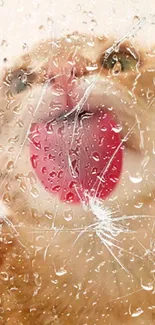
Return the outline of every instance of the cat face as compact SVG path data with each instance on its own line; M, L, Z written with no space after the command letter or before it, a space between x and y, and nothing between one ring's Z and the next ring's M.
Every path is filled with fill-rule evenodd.
M2 223L1 246L1 270L2 324L20 323L25 324L114 324L142 324L154 322L154 146L154 68L153 46L148 50L136 41L103 36L93 36L89 34L73 33L57 39L53 38L40 42L13 63L6 62L1 72L0 104L1 108L1 183ZM99 171L101 158L105 172ZM101 128L104 133L100 140ZM106 151L103 156L103 150L106 145ZM82 171L88 165L86 173ZM94 173L92 178L90 170ZM97 155L93 156L94 150ZM68 192L73 195L67 196Z

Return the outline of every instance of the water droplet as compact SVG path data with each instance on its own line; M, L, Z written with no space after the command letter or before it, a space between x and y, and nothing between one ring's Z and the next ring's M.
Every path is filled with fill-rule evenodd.
M47 18L47 23L51 26L54 22L52 18L50 17Z
M76 184L77 185L76 181L71 181L69 185L70 190L71 189L75 188Z
M58 315L55 315L53 319L54 323L59 324L57 323L61 323L60 322Z
M24 282L28 283L29 281L29 274L27 273L25 273L23 279Z
M107 127L105 126L103 127L101 127L101 131L104 132L108 131L107 130Z
M72 39L70 35L68 35L67 37L66 35L66 40L68 43L72 43Z
M61 126L58 130L58 134L61 135L63 135L64 131L64 126Z
M48 123L47 123L45 127L47 131L48 135L49 134L53 133L53 126L51 122L50 122Z
M71 210L66 210L64 213L64 218L67 222L71 221L73 217L72 212Z
M33 114L33 113L35 109L33 105L29 104L28 103L27 108L29 113L32 114Z
M27 187L24 181L22 180L20 184L20 190L24 192L26 191Z
M21 181L23 177L23 174L16 174L16 180Z
M57 192L60 190L60 186L58 185L54 187L53 186L52 191Z
M138 23L140 19L138 15L135 15L133 19L134 20L134 24Z
M149 283L145 285L142 283L142 280L141 283L141 287L146 291L152 291L153 289L154 288L152 283Z
M28 50L28 45L25 43L23 43L23 47L22 45L23 50Z
M82 9L80 4L78 4L77 6L77 10L79 13Z
M92 156L92 157L95 161L99 161L100 159L100 157L98 153L96 152L94 152Z
M58 178L60 178L60 180L63 176L63 171L59 171L58 174Z
M137 184L141 182L143 178L142 177L141 175L137 175L136 177L129 175L129 177L132 183Z
M31 195L35 198L37 198L39 196L39 192L37 188L33 187L32 188L30 192Z
M98 69L98 65L96 64L95 64L91 66L86 66L86 69L88 72L95 71Z
M6 272L0 272L0 279L3 281L8 281L9 277L8 278L8 273Z
M152 89L147 89L146 95L147 99L152 99L150 98L154 97L154 91L150 90Z
M46 211L45 210L45 214L44 214L46 218L48 218L50 220L54 219L53 218L53 216L50 212Z
M116 126L111 129L116 133L120 133L122 130L122 125L118 124Z
M39 30L44 30L44 26L42 25L40 25L39 28Z
M87 19L88 12L87 11L83 11L83 15L84 19Z
M88 44L87 45L91 47L94 47L95 43L94 41L90 41L86 43Z
M19 135L17 135L14 137L9 139L9 142L13 144L18 142L19 138Z
M55 156L51 154L49 154L48 157L49 160L55 161Z
M34 169L37 167L38 161L38 155L32 155L30 158L32 165Z
M22 108L20 104L18 105L16 105L13 109L13 113L18 114L20 114L20 112Z
M145 312L141 309L143 308L137 308L137 310L133 313L130 315L133 317L137 317L144 313Z
M31 314L33 311L36 311L36 308L30 308L29 312L30 311Z
M94 167L91 172L92 176L94 174L97 174L97 168Z
M109 175L109 179L114 183L118 182L118 177L110 176Z
M116 62L113 67L112 70L112 74L114 75L118 75L122 70L122 66L120 62Z
M92 19L90 23L91 23L91 27L93 28L97 26L97 21L94 19Z
M106 137L99 137L99 146L102 146L104 144L105 138Z
M77 160L75 159L73 160L72 160L71 164L72 162L72 168L75 169L77 164Z
M4 150L5 149L1 146L3 145L0 145L0 152L3 152Z
M45 146L47 147L44 147L44 151L46 152L49 151L49 146Z
M92 18L94 15L92 11L89 11L88 14L88 16Z
M37 272L35 273L34 274L34 281L36 285L36 286L40 287L42 283L41 278L41 277Z
M36 177L34 173L33 172L29 172L27 176L27 180L32 184L30 185L35 185L36 183Z
M136 208L140 208L145 204L143 202L139 202L135 204L134 207Z
M56 279L54 279L50 281L54 284L58 284L58 280Z
M16 124L18 125L16 126L20 126L18 127L23 128L24 124L24 122L23 121L19 119Z
M42 172L43 174L47 173L47 168L45 167L42 168Z
M5 204L6 202L8 205L11 201L11 199L9 193L5 193L3 196L3 200Z
M8 169L6 170L10 170L9 171L13 169L14 165L14 162L13 161L9 161L6 168Z
M9 153L12 153L14 151L14 147L9 147L8 150Z
M2 40L1 45L2 46L3 46L7 47L8 45L7 41L6 40Z
M34 138L32 141L34 146L38 149L41 150L41 142L40 141L36 141Z
M62 276L66 274L68 272L63 268L65 267L61 267L59 270L55 270L56 275L58 276Z
M53 171L49 173L49 176L52 178L56 177L57 173L56 175L56 172Z
M32 208L31 211L32 218L36 220L38 219L38 211L36 209Z
M70 192L68 192L66 196L66 200L68 203L73 202L74 198L74 194Z

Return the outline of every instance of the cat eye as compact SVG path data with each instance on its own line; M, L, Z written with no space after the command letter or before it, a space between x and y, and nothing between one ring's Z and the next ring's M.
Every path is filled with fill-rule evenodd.
M9 84L10 90L13 95L15 95L19 94L27 89L28 86L30 86L34 78L34 74L31 73L24 70L24 69L21 69L14 71L8 74L7 77L7 83Z
M103 58L102 60L102 64L104 68L109 70L113 70L115 74L122 72L132 71L136 69L137 62L137 58L130 53L126 51L123 51L119 52L113 52L109 55L108 56Z

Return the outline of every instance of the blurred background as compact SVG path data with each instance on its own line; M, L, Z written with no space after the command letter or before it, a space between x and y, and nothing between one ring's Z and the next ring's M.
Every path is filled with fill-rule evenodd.
M121 37L128 33L135 24L140 23L141 29L136 36L142 44L146 43L146 46L150 47L154 38L155 32L155 16L153 12L155 13L155 1L151 0L88 0L35 0L11 0L0 0L0 65L2 65L5 56L11 62L15 56L28 49L32 44L37 42L38 40L50 37L59 37L75 31L103 35L107 35L112 34Z

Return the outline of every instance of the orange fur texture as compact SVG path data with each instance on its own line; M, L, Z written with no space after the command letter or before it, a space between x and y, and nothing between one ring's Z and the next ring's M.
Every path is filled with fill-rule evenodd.
M0 188L1 200L0 231L0 325L54 325L103 325L153 325L155 321L155 286L154 275L155 271L154 204L155 183L154 168L154 141L155 79L154 75L155 63L152 48L149 53L127 40L117 44L115 40L75 34L59 40L51 39L36 45L32 50L17 60L11 68L6 61L0 77L0 156L1 184ZM94 202L87 210L81 205L62 204L57 197L47 193L36 177L29 161L28 142L28 133L30 124L49 115L49 104L53 95L52 86L60 91L61 85L57 80L57 75L66 75L72 65L75 81L74 90L80 101L89 85L95 83L86 101L95 109L108 107L121 125L121 134L125 147L125 159L122 176L120 183L111 196L103 202ZM111 71L104 67L105 54L126 51L136 58L136 66L126 71ZM23 92L13 95L10 83L10 76L20 69L30 73L29 87ZM106 220L102 232L103 242L94 223L99 225L98 210L110 223L109 229ZM130 175L134 171L142 181L132 182ZM44 93L44 87L51 77L50 85Z

